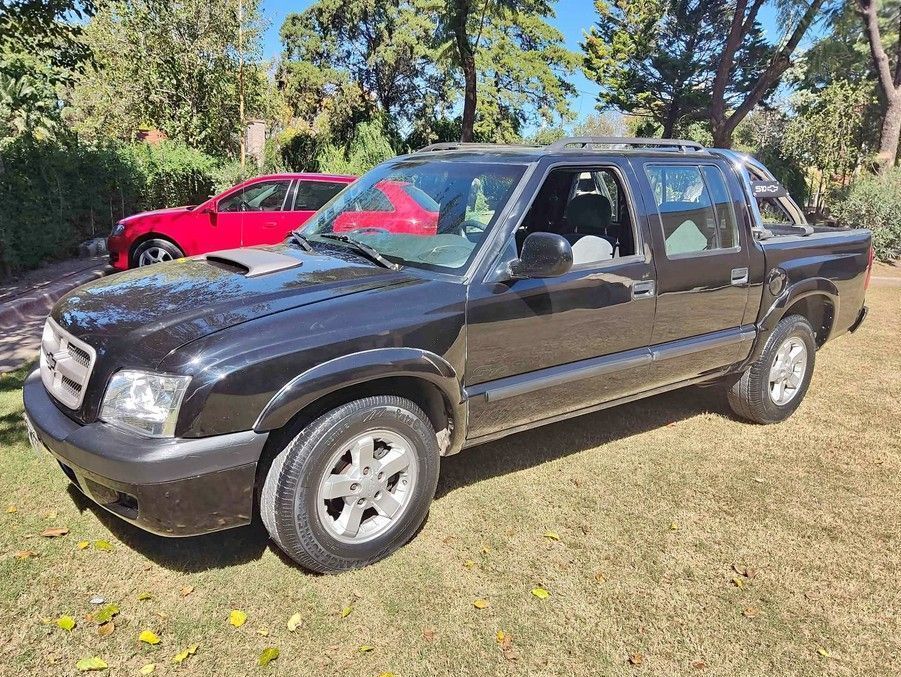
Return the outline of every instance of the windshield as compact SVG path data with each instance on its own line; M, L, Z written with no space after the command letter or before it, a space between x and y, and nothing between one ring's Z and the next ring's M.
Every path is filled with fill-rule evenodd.
M460 270L468 264L525 171L524 165L444 161L432 159L406 159L380 165L343 191L314 215L300 233L309 238L330 234L342 235L370 246L387 259L398 263L449 271Z

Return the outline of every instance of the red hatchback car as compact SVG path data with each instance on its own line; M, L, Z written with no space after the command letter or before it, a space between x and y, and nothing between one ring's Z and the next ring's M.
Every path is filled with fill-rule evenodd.
M281 243L291 231L301 226L321 207L356 178L350 176L315 174L280 174L257 177L244 182L196 206L163 209L140 213L125 218L116 225L108 239L110 262L115 269L123 270L186 256L245 246Z

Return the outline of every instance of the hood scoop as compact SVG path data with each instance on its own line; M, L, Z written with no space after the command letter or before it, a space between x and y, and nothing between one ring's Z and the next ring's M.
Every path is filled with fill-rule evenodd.
M294 257L264 249L242 248L215 252L198 257L217 267L241 273L248 278L256 277L292 268L302 266L302 261Z

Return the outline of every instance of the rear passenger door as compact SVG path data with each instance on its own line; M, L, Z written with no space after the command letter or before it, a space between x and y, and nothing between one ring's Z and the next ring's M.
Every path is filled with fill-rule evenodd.
M691 378L738 361L748 354L753 334L748 326L743 330L748 299L749 249L747 214L740 186L733 172L716 161L698 162L647 160L637 169L649 215L648 228L654 248L657 274L657 306L651 346L654 357L653 386Z
M287 219L289 231L302 227L311 216L348 185L347 183L323 180L300 179L296 183L293 205Z

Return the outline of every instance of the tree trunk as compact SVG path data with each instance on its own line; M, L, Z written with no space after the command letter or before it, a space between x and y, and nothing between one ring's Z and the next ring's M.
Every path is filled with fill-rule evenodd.
M464 78L464 104L462 118L461 142L473 142L474 127L477 99L477 77L474 53L467 32L468 18L471 6L469 2L462 1L455 4L456 11L453 18L453 30L459 58Z
M896 164L899 142L901 138L901 93L896 92L886 101L885 114L880 135L880 146L876 159L879 172L885 172Z
M883 45L878 22L877 7L873 0L858 0L859 9L868 41L874 66L878 77L877 81L885 100L884 117L880 135L880 148L877 157L878 172L884 172L893 167L897 159L899 136L901 132L901 56L897 61L893 72L888 55ZM900 32L896 51L901 55L901 34Z
M664 120L662 134L662 138L667 139L673 138L676 124L678 120L680 110L678 97L674 96L671 101Z

